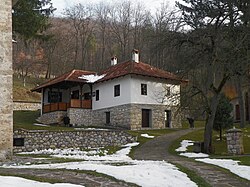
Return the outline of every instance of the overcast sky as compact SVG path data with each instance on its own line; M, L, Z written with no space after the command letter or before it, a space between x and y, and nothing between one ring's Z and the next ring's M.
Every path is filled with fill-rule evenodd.
M83 4L88 3L97 3L101 1L106 2L119 2L119 0L51 0L51 3L52 1L54 7L58 9L53 13L57 16L62 14L63 10L67 7L73 6L74 4L81 3ZM135 2L143 2L141 3L145 4L146 8L154 12L156 9L160 7L161 3L166 2L168 2L170 6L174 6L176 0L144 0L140 0Z

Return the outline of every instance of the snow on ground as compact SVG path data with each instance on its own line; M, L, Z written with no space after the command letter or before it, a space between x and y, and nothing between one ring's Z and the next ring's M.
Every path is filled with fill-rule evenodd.
M151 136L147 134L141 134L142 137L149 138L154 138L156 136Z
M3 187L37 187L71 187L83 187L82 185L78 185L67 183L57 183L53 184L42 182L35 181L22 178L18 177L2 176L0 176L0 186Z
M191 158L198 158L205 157L209 157L209 155L208 154L200 153L187 152L185 153L180 153L181 156L183 156Z
M187 151L187 147L193 145L193 142L195 141L187 140L182 140L181 145L182 146L178 148L174 151L180 152L184 152Z
M92 75L83 75L77 78L81 79L85 79L87 83L93 83L103 78L105 75L96 75L90 74Z
M92 155L83 152L79 150L72 151L68 150L54 151L50 150L49 153L56 157L67 158L72 158L83 159L87 161L76 162L72 162L52 164L26 165L14 166L4 166L7 167L29 168L52 169L69 169L86 170L90 170L109 175L121 180L128 182L134 183L141 186L146 187L159 186L170 186L168 187L183 186L190 187L197 186L194 182L189 179L185 173L179 171L177 167L171 164L164 161L145 161L133 160L128 156L127 156L130 151L132 146L138 145L138 143L132 143L124 146L124 148L118 151L112 155L107 155L101 156L92 154ZM42 153L40 151L36 151L37 155Z
M37 126L49 127L47 126L49 125L35 123L32 125Z
M108 131L109 129L93 128L74 128L74 130L93 130L104 131Z
M250 166L241 165L237 164L241 161L237 161L229 159L214 159L207 158L203 159L195 159L195 160L219 166L225 168L229 170L233 173L243 178L250 180Z

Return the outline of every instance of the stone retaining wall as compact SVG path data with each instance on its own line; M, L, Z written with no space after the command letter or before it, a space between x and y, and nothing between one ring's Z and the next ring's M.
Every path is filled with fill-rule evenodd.
M244 154L243 141L243 135L242 130L238 129L231 129L229 130L228 130L226 135L227 139L227 145L228 153L231 154L235 155Z
M130 135L123 131L105 130L92 130L70 131L34 131L18 130L14 130L14 140L17 138L24 138L24 146L14 146L14 151L15 153L46 149L52 148L53 149L57 148L61 149L66 148L92 148L110 146L119 146L136 141L136 138Z
M13 104L13 110L28 110L35 111L41 109L41 104L40 102L36 102L22 101L14 101Z

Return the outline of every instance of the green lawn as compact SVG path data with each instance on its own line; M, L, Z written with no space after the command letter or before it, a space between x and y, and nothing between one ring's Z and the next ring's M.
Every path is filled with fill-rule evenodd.
M13 114L13 123L14 129L18 129L23 128L21 129L36 130L70 130L74 130L74 128L70 127L52 126L46 126L48 127L40 126L36 126L32 124L37 123L36 120L39 117L40 113L39 111L14 111Z
M227 146L226 139L225 135L226 131L223 132L224 136L222 141L219 140L219 132L215 131L213 131L213 146L214 154L211 156L227 156ZM205 141L203 139L204 133L204 129L200 129L202 130L195 131L183 136L174 142L169 151L176 154L175 151L175 149L179 147L182 140ZM249 145L250 139L250 125L247 125L246 128L242 129L244 134L243 142L244 144L244 150L245 154L250 154L250 143ZM189 152L193 151L193 146L189 146L188 149ZM237 125L236 123L236 127L237 129Z

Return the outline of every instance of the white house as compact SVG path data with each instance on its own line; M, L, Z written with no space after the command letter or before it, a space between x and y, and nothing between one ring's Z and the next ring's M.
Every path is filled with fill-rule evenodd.
M154 128L181 127L180 115L176 112L180 102L180 85L186 81L169 72L164 71L139 61L139 54L137 50L133 50L132 55L132 60L121 63L117 63L117 57L111 58L111 66L107 69L98 73L80 70L74 70L58 77L32 90L37 91L42 93L42 114L39 120L44 123L49 124L61 122L62 118L66 116L70 118L70 123L76 125L97 126L110 125L108 126L119 127L129 129Z

